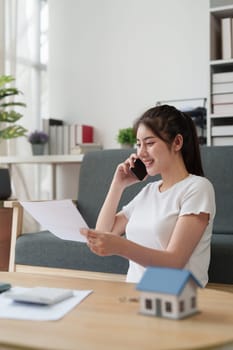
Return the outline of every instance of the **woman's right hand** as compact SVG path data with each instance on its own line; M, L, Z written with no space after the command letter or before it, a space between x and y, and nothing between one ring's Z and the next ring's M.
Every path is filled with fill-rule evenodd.
M138 158L136 154L137 153L133 153L122 163L119 164L116 169L114 176L113 181L118 183L125 187L129 186L135 183L139 182L139 181L133 173L131 172L130 167L133 167L134 165L135 160Z

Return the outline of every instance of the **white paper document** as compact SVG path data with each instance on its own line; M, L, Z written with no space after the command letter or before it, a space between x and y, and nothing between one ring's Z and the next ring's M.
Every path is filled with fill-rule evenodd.
M20 201L20 203L29 214L41 225L43 229L49 230L53 234L62 239L75 241L86 242L86 238L80 234L80 228L88 228L86 223L71 199L67 199L63 200L39 201Z
M57 320L63 317L67 313L72 310L75 306L82 302L93 291L89 290L73 290L73 296L65 300L52 305L43 305L18 302L13 301L5 296L3 292L0 296L0 318L16 319L23 320L48 321L52 321ZM19 293L24 292L31 288L15 287L11 288L15 293Z

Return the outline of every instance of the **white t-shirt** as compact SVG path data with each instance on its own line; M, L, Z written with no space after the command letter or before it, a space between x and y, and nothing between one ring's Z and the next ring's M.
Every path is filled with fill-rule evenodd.
M190 174L188 177L174 185L164 192L160 192L159 187L161 184L161 180L147 184L131 202L123 207L123 214L127 217L128 221L126 228L126 238L145 247L163 250L165 250L167 246L177 221L178 217L187 214L198 214L202 212L209 214L209 222L205 231L200 241L193 252L184 269L189 269L204 287L208 281L208 268L210 260L210 244L213 224L213 220L215 215L215 196L213 186L207 178ZM127 281L137 283L140 279L145 269L144 267L132 261L129 261L129 269L127 275ZM192 235L192 226L186 234Z

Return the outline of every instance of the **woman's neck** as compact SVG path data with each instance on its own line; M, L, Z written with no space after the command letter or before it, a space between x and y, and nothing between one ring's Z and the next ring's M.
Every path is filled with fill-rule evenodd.
M160 190L161 192L165 191L171 187L175 184L183 180L189 176L189 174L183 162L179 162L175 164L169 170L168 172L163 172L165 173L161 174L162 180L162 182L160 186Z

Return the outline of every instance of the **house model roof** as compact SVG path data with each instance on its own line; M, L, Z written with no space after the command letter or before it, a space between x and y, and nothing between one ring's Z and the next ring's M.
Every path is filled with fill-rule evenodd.
M159 267L148 267L144 273L140 281L137 285L137 290L149 292L165 293L168 294L179 295L182 291L189 279L191 279L198 285L196 286L202 287L198 280L194 276L190 271L183 269L179 269Z

